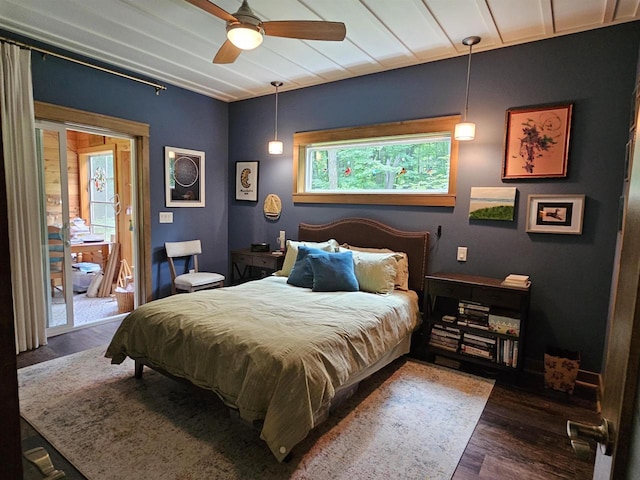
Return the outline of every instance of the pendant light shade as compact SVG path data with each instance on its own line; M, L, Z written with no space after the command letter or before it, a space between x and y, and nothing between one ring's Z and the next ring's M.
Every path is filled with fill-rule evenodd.
M269 154L271 154L278 155L283 153L283 142L276 140L268 142L268 150Z
M462 43L469 47L468 65L467 72L466 87L465 106L463 120L462 122L455 125L454 136L455 140L464 141L474 140L475 136L475 123L467 121L469 92L470 76L472 49L472 47L480 42L481 38L477 36L470 36L463 39Z
M278 112L278 88L284 84L279 81L272 81L271 84L275 87L276 91L275 96L275 122L274 139L268 143L268 150L269 154L279 155L283 153L283 143L277 139Z
M467 141L475 139L475 131L476 125L472 122L462 122L455 125L454 138L459 141Z

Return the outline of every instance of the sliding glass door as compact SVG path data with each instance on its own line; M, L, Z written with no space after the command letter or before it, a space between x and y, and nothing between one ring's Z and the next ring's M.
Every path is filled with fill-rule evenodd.
M36 122L36 135L38 154L42 174L40 193L44 216L42 223L43 229L46 233L42 247L43 251L48 312L47 327L50 335L73 327L73 299L71 257L69 230L68 173L66 153L66 130L64 126L45 122Z
M53 335L99 321L107 321L130 311L134 304L136 281L137 245L135 192L134 143L131 138L94 132L90 127L70 129L63 124L36 122L36 134L39 160L42 171L40 193L44 216L41 221L43 234L42 252L45 259L46 296L48 304L47 334Z

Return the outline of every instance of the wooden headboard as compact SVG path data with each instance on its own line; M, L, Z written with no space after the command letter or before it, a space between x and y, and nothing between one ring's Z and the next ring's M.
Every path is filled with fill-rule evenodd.
M333 238L341 244L346 243L354 246L374 248L386 248L407 254L409 266L409 288L421 293L424 289L424 278L426 274L429 248L429 232L412 232L399 230L374 220L362 218L346 218L326 224L318 225L300 223L298 230L298 239L302 241L311 241L320 242Z

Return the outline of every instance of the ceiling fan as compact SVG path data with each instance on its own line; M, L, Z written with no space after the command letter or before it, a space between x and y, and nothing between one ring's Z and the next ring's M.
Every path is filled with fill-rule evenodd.
M213 63L221 64L234 62L243 50L250 50L260 45L264 35L310 40L343 41L346 35L346 28L344 23L323 21L269 21L263 22L252 10L249 6L247 0L244 0L237 12L231 14L220 7L206 0L186 0L191 4L221 19L226 21L227 39L215 56Z

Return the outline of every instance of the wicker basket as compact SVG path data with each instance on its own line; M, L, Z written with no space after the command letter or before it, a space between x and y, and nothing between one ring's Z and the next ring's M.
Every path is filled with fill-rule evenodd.
M127 313L133 311L134 307L134 292L120 292L116 290L115 292L115 297L117 301L118 309L118 313Z

